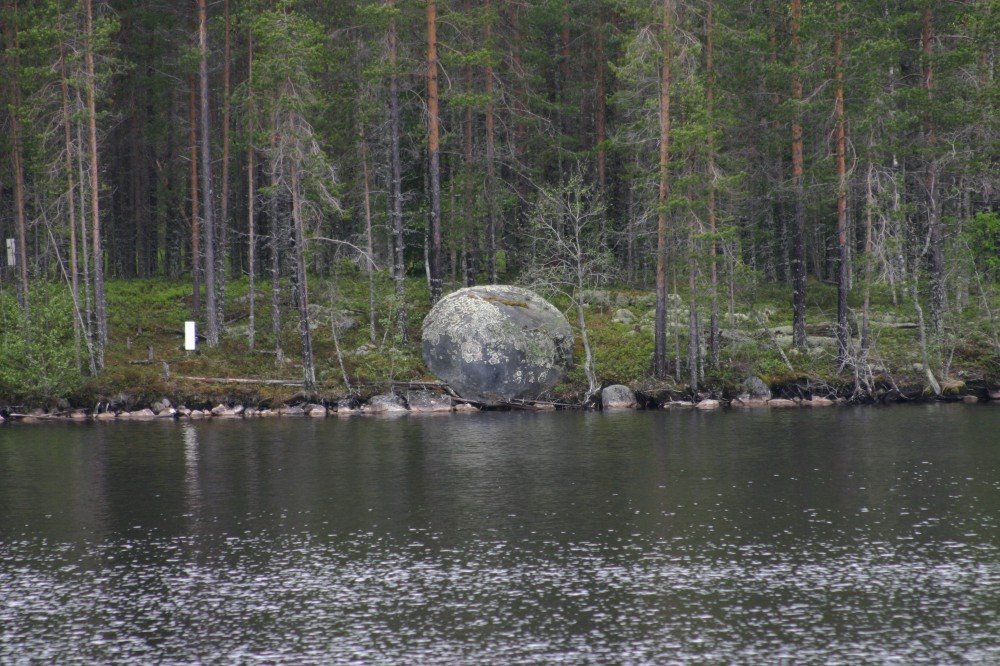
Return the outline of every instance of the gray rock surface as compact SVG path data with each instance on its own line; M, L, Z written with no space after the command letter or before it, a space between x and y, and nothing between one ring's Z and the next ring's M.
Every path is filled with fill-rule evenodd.
M461 289L441 299L423 321L423 358L432 372L450 385L464 398L490 404L500 403L516 398L536 396L558 383L572 365L574 339L571 327L560 311L530 290L508 285L488 285Z
M635 394L629 387L619 384L605 387L601 392L601 398L602 408L606 410L617 409L632 409L636 407L637 403Z
M745 394L749 399L756 400L770 400L772 397L772 393L768 385L760 377L754 376L750 376L744 382Z
M244 408L241 404L233 407L229 407L223 404L220 404L211 410L211 415L224 418L234 418L242 415Z
M360 400L354 396L348 396L350 397L345 397L338 400L336 410L338 414L349 414L357 412L360 410L361 404Z
M629 325L633 324L635 321L635 316L629 309L621 308L616 311L612 319L613 322Z
M327 409L323 404L313 403L303 406L303 410L309 417L325 417L327 414Z
M799 403L795 401L790 399L786 399L776 398L768 401L768 406L774 408L790 408L799 407Z
M363 410L368 413L379 413L402 412L408 411L404 399L396 394L382 394L373 396L367 405L364 406Z
M411 411L416 412L450 412L453 408L451 396L427 390L414 390L407 392L406 400Z

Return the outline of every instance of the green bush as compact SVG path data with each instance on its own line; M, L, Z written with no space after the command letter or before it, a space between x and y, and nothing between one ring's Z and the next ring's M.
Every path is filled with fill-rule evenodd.
M12 298L0 301L0 319L2 326L0 333L0 395L9 398L33 401L47 401L64 396L79 388L82 382L82 377L75 358L73 335L72 304L66 294L56 290L38 289L32 291L30 299L31 307L30 319L26 319Z
M1000 215L994 212L979 212L967 224L964 234L969 246L973 253L973 258L978 268L990 277L996 277L1000 271Z

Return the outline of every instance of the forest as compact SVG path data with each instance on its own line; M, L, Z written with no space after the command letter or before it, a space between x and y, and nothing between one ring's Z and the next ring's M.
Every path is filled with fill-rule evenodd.
M514 282L534 287L566 311L580 338L580 368L562 394L587 395L608 381L709 391L750 374L809 378L867 398L909 377L935 395L964 379L1000 383L1000 194L996 63L1000 2L990 0L2 0L0 234L0 399L90 398L122 390L166 391L185 374L293 378L308 392L334 386L342 393L380 380L427 378L419 358L420 324L430 305L455 287ZM183 320L194 318L205 338L194 359L178 350Z

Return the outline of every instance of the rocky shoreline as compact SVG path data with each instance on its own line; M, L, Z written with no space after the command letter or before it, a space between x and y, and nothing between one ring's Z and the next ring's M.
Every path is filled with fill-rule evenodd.
M372 395L366 399L350 396L333 400L295 401L278 405L246 405L236 402L190 407L163 397L145 406L102 403L91 409L66 407L49 409L38 407L27 409L0 407L0 424L57 422L194 420L293 417L321 418L339 416L471 412L495 410L553 411L559 409L583 409L613 411L666 409L670 410L767 409L812 408L862 404L832 393L822 394L795 387L775 391L760 379L752 377L745 382L740 393L726 397L706 395L696 400L666 392L645 392L622 385L608 385L586 404L523 400L494 405L487 405L462 399L445 390L420 389ZM948 394L935 395L916 389L908 393L897 390L886 392L879 401L870 401L866 404L885 404L941 401L1000 405L1000 389L982 386L970 387L952 386Z

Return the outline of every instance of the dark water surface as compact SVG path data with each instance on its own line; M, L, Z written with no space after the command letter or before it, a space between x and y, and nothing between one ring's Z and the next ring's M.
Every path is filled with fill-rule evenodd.
M994 663L1000 662L1000 407L934 405L913 407L701 413L501 413L424 417L0 427L0 662L453 663Z

